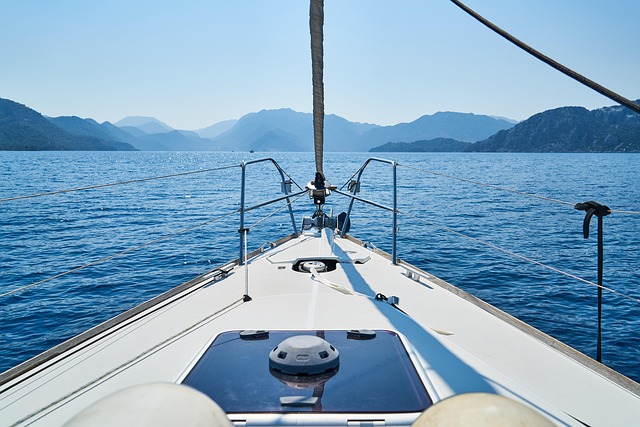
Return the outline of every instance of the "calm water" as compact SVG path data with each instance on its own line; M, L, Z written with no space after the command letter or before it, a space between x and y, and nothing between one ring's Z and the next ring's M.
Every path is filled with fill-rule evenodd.
M596 318L596 288L528 263L435 226L443 226L596 282L596 218L592 222L590 240L582 237L583 214L570 206L467 183L401 166L398 170L400 209L418 218L400 215L399 256L529 323L595 358ZM240 169L233 169L0 203L0 294L176 232L230 212L239 206ZM70 337L161 292L238 256L238 215L232 215L114 259L0 299L0 372ZM640 154L390 154L386 157L407 165L574 203L595 200L617 210L640 211ZM47 152L0 152L0 198L205 169L263 157L261 153ZM604 298L603 363L640 382L640 303L605 291ZM640 299L640 215L615 213L605 218L605 286ZM352 216L352 234L390 252L391 214L357 203ZM248 206L279 196L278 173L266 163L248 166ZM390 166L372 164L364 174L361 196L391 205ZM343 185L369 155L365 153L327 153L324 171L333 184ZM289 216L285 210L254 227L248 237L251 250L291 232ZM286 153L273 156L300 186L311 179L314 165L311 153ZM247 213L249 227L281 206L274 205ZM296 221L314 209L306 196L295 204ZM346 210L346 199L334 194L327 203L336 213Z

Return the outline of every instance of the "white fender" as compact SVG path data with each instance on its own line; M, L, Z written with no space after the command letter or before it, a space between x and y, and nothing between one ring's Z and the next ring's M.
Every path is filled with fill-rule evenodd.
M114 393L96 402L79 413L66 423L64 427L148 426L161 427L177 426L210 427L231 427L232 425L225 413L211 398L188 386L169 383L149 383L130 387Z

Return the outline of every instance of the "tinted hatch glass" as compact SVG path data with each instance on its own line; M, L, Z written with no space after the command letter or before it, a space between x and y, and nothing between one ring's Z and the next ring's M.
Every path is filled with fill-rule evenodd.
M398 335L389 331L376 331L375 336L370 338L349 334L345 331L273 331L252 339L241 338L238 331L220 333L182 382L208 395L228 413L303 412L348 413L382 413L419 412L431 405L431 401ZM282 341L294 335L316 335L326 340L339 351L340 365L333 371L317 376L288 376L269 369L269 353Z

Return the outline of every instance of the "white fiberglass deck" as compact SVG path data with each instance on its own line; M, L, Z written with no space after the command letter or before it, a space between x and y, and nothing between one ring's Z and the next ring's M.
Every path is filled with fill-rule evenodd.
M131 385L160 381L180 382L207 346L220 332L241 330L304 331L365 329L393 331L399 334L431 399L436 402L451 395L470 392L498 393L518 400L537 409L558 425L586 425L597 426L634 425L640 417L640 401L637 384L622 378L538 332L514 320L443 282L409 266L392 265L388 258L352 239L332 239L325 233L295 238L253 257L248 264L249 301L244 302L246 266L234 266L225 277L214 280L214 275L204 275L191 287L47 361L11 379L0 388L0 419L3 425L60 425L96 400ZM385 420L386 424L409 424L418 414L383 415L362 413L355 417L348 414L329 414L317 419L313 414L288 413L283 415L229 414L232 420L242 420L248 424L305 423L346 425L348 420ZM298 260L322 259L337 263L335 270L316 274L296 271L292 267ZM392 296L399 297L398 309L389 303ZM379 292L389 298L388 302L374 299Z

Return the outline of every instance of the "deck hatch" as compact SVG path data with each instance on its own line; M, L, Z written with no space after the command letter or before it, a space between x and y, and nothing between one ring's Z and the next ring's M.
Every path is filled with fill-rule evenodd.
M376 330L374 339L357 339L346 331L269 331L268 337L258 340L239 339L239 331L226 332L219 335L187 374L182 383L193 387L209 396L228 413L406 413L423 411L432 403L398 335L389 331ZM268 355L280 343L288 338L301 335L317 336L330 342L340 353L340 366L333 372L320 375L298 376L285 376L270 369ZM306 404L293 404L289 402L303 402Z

